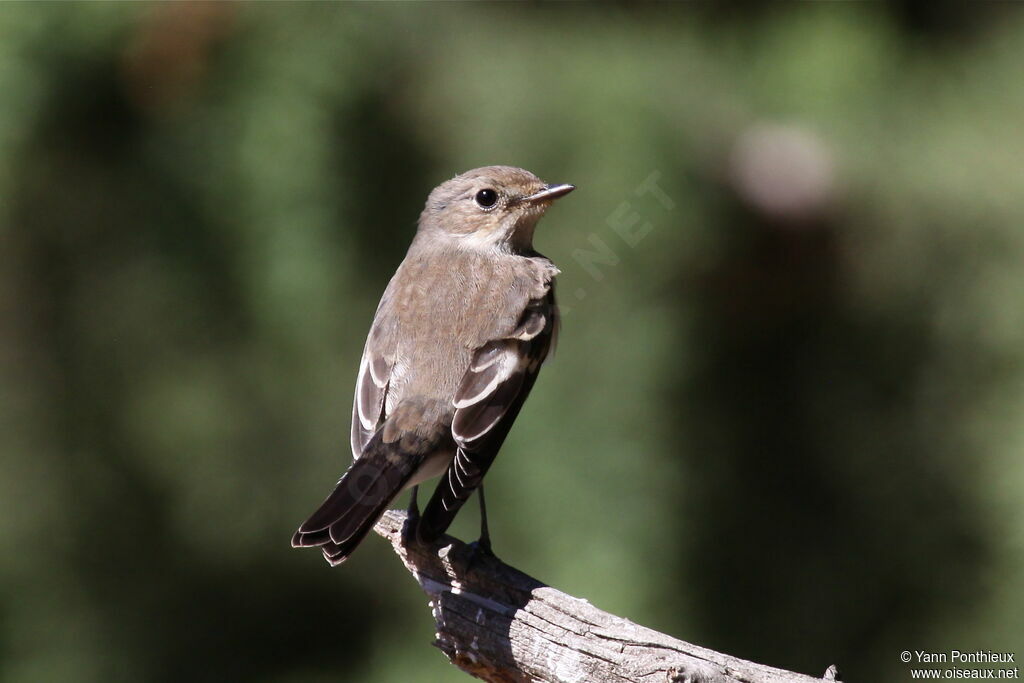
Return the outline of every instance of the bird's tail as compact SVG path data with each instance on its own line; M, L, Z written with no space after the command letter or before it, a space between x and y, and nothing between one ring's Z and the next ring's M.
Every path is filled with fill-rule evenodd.
M363 453L349 468L323 503L296 531L291 541L293 547L320 547L330 565L337 565L347 559L409 480L420 464L421 456L398 451L399 442L383 443L379 431L367 445Z

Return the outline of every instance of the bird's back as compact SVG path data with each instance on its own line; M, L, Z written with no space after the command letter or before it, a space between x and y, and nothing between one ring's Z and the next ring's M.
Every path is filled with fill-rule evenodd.
M406 399L435 400L450 410L453 397L468 368L474 352L489 341L508 335L514 330L530 300L544 298L556 269L542 256L505 255L502 259L468 250L452 251L419 249L415 243L384 293L368 342L390 350L392 370L385 403L385 417Z

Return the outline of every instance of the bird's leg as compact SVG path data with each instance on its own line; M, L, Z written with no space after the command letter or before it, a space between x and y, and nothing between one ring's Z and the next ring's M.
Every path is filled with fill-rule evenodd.
M481 527L480 536L474 545L475 551L484 554L493 556L494 554L492 550L487 519L486 507L483 484L481 483L477 490L480 507L480 517Z
M466 571L470 572L479 560L484 557L488 557L495 558L491 544L487 521L485 498L482 484L477 488L480 504L480 510L481 530L479 539L469 545L469 551L466 564Z
M414 485L411 490L410 501L407 510L407 516L403 531L403 541L407 544L412 541L416 541L417 537L416 530L420 520L420 513L417 502L418 485Z
M478 492L480 508L480 515L481 529L480 536L477 543L481 550L491 554L491 545L487 519L486 507L483 484L481 483L478 488Z

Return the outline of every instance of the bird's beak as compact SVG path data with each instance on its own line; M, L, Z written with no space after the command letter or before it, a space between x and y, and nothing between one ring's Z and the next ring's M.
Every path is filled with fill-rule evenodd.
M521 201L532 203L554 200L569 193L575 189L575 186L570 184L555 184L551 185L547 185L539 191L533 194L523 197Z

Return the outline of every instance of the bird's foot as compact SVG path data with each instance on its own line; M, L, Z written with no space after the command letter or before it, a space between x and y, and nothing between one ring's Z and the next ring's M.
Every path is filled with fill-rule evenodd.
M408 515L403 525L402 534L402 539L403 545L408 546L421 543L417 531L420 519L419 515Z
M482 536L481 538L467 545L468 549L466 564L466 572L470 572L477 563L486 558L498 560L493 551L489 537Z
M418 529L421 518L416 498L418 486L413 488L412 493L407 511L407 516L403 526L402 537L404 545L409 545L413 543L419 543Z

